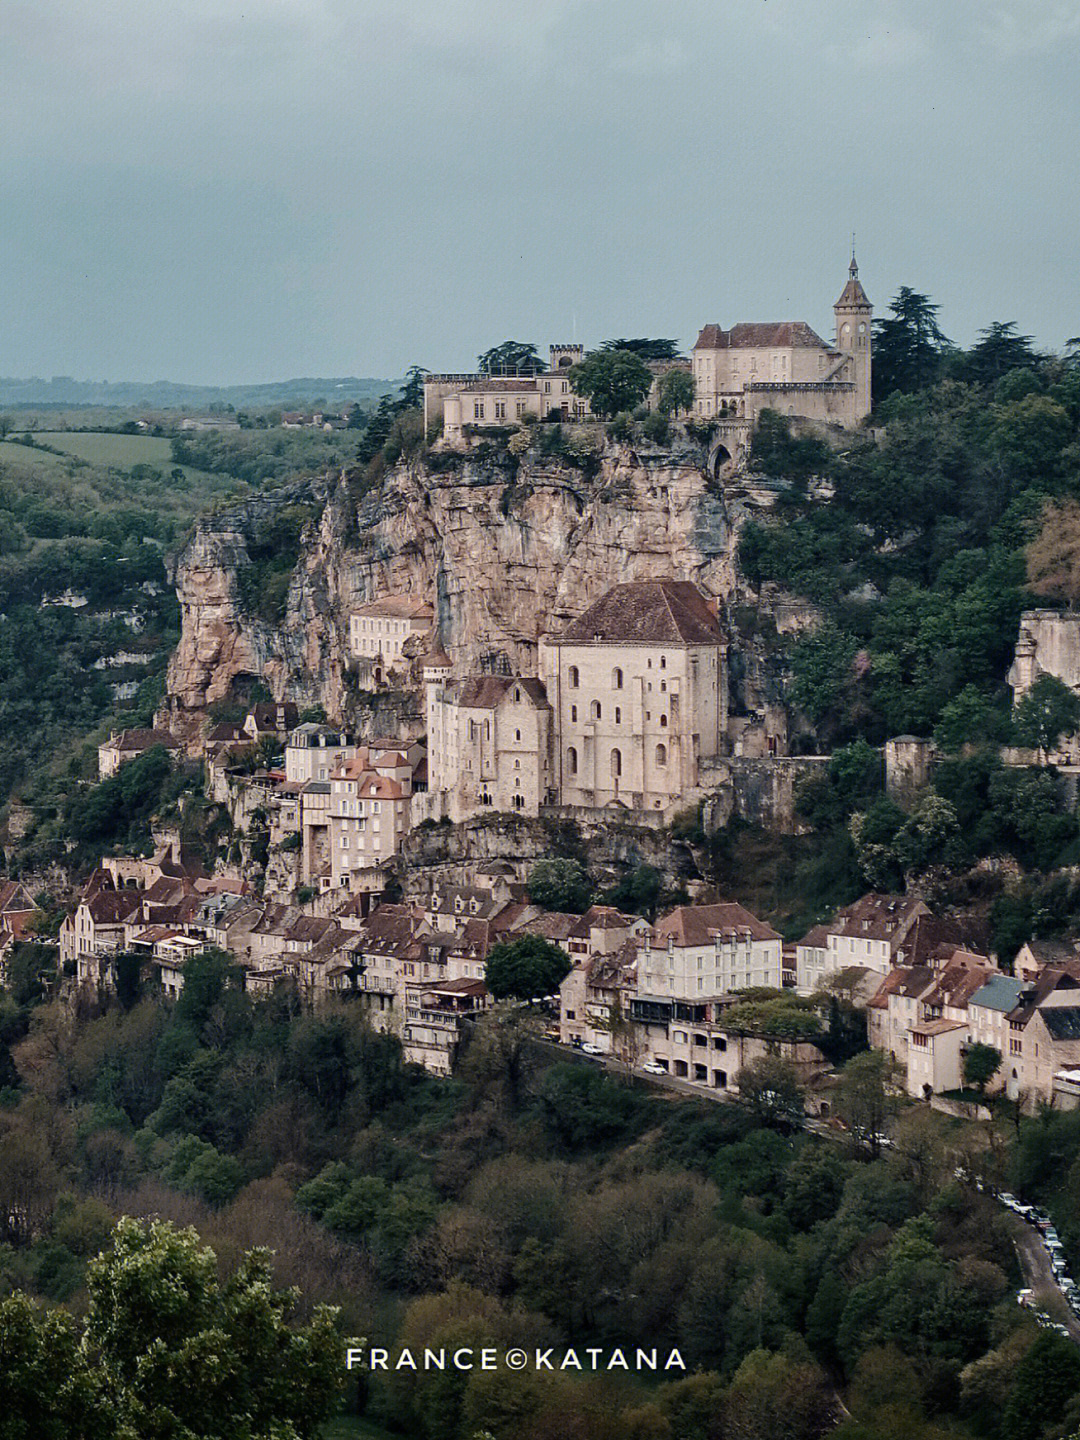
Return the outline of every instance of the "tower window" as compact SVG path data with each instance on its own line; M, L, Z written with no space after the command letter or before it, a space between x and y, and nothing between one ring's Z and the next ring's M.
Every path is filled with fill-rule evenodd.
M578 666L570 666L568 673L568 684L570 688L578 688L580 682Z
M613 749L611 753L610 763L612 777L617 780L622 775L622 763L621 752L617 749Z
M667 748L663 743L657 745L656 750L656 764L659 766L666 766L667 762Z
M568 770L571 775L576 775L578 771L578 758L576 748L570 747L567 752L567 766Z
M614 689L619 689L623 688L623 671L619 668L615 668L612 673L612 685Z

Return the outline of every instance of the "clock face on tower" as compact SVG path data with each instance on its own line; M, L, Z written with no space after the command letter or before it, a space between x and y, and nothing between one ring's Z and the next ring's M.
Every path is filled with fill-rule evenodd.
M847 322L842 327L842 333L846 335L850 333L850 326Z

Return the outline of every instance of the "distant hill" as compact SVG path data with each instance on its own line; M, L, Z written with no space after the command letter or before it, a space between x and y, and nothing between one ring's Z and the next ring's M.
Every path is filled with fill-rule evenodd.
M26 379L0 378L0 407L52 406L108 406L158 410L166 408L205 409L212 405L240 408L269 407L304 408L318 399L335 408L340 404L370 401L399 388L403 381L353 377L301 378L248 385L222 386L187 385L168 381L84 381L65 376L55 376L48 380L38 377Z

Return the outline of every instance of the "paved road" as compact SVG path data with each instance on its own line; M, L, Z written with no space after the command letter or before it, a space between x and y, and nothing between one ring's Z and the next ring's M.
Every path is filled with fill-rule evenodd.
M1053 1275L1048 1254L1038 1231L1018 1217L1012 1220L1013 1239L1027 1287L1033 1291L1038 1305L1054 1320L1065 1324L1074 1340L1080 1343L1080 1320L1066 1303Z

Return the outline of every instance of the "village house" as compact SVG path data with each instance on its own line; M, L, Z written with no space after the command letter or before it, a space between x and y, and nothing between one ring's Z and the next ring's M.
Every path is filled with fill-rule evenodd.
M650 932L639 966L639 992L645 998L693 1000L701 996L718 996L753 987L782 988L782 940L778 932L736 902L700 906L680 906L659 919Z
M539 651L540 676L552 714L553 760L549 784L555 804L599 808L609 805L667 816L693 802L700 792L700 762L723 754L727 721L727 642L714 609L692 582L669 579L616 584L558 634L541 638Z
M42 912L24 885L17 881L0 881L0 985L7 982L7 962L13 948L19 942L32 938L29 926L35 916L40 917Z
M629 1020L630 1001L637 993L639 956L651 928L642 917L624 914L610 906L594 905L582 916L572 918L565 939L558 941L571 958L572 968L560 988L560 1038L564 1044L593 1044L606 1053L621 1053L632 1059L638 1050L636 1029ZM536 922L521 927L525 933L539 933Z
M289 735L285 747L285 776L287 783L303 785L312 780L327 780L339 761L350 759L357 753L357 743L353 734L328 725L309 722L295 727Z
M122 765L141 756L157 746L163 746L174 759L182 749L181 743L168 731L155 728L112 731L108 740L98 746L98 762L99 778L103 780L115 775Z
M373 600L358 607L350 613L348 654L359 674L360 685L381 686L392 678L402 681L407 680L417 642L427 642L434 622L434 610L425 600L409 595L390 595Z
M1011 1099L1021 1099L1030 1109L1038 1102L1050 1103L1053 1097L1055 1072L1080 1064L1080 958L1067 963L1048 965L1036 979L1024 982L1017 1005L1006 1014L1007 1049L1003 1051L1004 1088Z
M331 776L328 814L330 871L326 881L330 889L348 888L353 891L384 888L379 869L397 853L409 828L413 768L406 755L394 749L377 749L364 745L352 758L340 761Z

